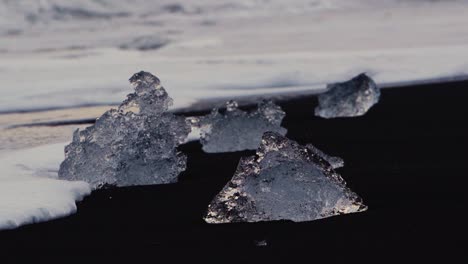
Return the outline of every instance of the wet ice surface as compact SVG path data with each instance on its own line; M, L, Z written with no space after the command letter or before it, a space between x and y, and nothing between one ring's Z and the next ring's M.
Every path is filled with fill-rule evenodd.
M105 185L127 186L134 185L163 184L177 182L177 177L186 167L186 157L175 148L184 141L190 131L190 127L184 118L175 116L167 111L172 102L165 90L160 84L159 79L147 72L139 72L129 79L135 87L135 92L128 95L126 100L116 109L109 110L96 120L95 124L83 130L74 132L72 143L65 148L65 159L60 166L59 178L69 180L81 180L89 183L95 188Z
M327 87L328 91L318 96L319 105L315 109L315 115L325 118L347 117L362 116L375 104L379 101L380 94L380 90L376 85L374 81L365 74L361 74L346 82L333 84L329 84Z
M334 171L332 167L322 156L295 142L273 132L266 132L262 139L262 143L255 156L241 159L234 177L213 200L209 206L205 219L208 223L250 222L278 220L309 221L342 214L360 212L367 209L359 196L346 187L344 180Z
M200 141L203 145L202 149L206 152L210 153L223 152L230 152L257 149L260 144L262 136L266 131L273 131L283 135L288 131L280 125L286 113L281 108L270 101L264 101L260 103L255 111L247 112L239 109L238 104L234 101L228 101L225 113L215 109L209 115L199 118L195 126L200 128Z
M331 156L325 153L311 144L307 144L306 146L312 153L321 157L325 160L335 169L340 168L344 166L344 160L339 157Z

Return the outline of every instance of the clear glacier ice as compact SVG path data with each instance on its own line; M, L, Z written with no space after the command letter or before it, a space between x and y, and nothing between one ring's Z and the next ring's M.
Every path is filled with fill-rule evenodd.
M278 220L309 221L337 215L365 211L366 207L359 196L346 187L345 182L339 174L335 172L330 163L319 154L279 134L272 132L265 132L261 144L255 156L242 158L233 177L221 191L212 201L204 218L207 223L253 222Z
M372 79L363 73L346 82L327 85L327 90L325 93L318 95L318 105L315 109L315 115L325 118L348 117L361 116L365 114L374 104L378 103L380 96L380 90Z
M246 150L256 150L260 144L262 136L265 132L270 131L276 132L282 135L286 134L287 130L280 125L286 113L278 106L271 101L265 101L259 103L256 111L247 112L238 108L237 102L229 100L226 104L226 109L223 113L218 109L214 109L211 113L206 116L195 119L194 126L198 127L200 131L200 141L203 145L202 149L207 153L228 152L232 152Z
M120 186L161 184L177 182L178 176L186 167L186 156L177 150L177 146L182 143L190 132L190 124L182 117L175 116L167 111L172 102L166 91L161 85L159 79L150 73L142 71L133 75L129 80L134 87L135 91L127 96L126 100L116 109L109 110L96 120L95 124L83 130L75 130L71 144L65 147L65 160L61 163L59 171L59 178L69 180L81 180L89 183L94 189L105 185Z
M260 247L264 247L268 246L268 244L267 240L256 240L258 241L254 241L255 245L255 246Z

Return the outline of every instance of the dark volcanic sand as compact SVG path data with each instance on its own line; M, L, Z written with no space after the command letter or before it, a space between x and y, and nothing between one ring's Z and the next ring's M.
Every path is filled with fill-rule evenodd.
M305 223L280 222L241 224L209 225L202 220L202 216L212 198L233 175L240 157L254 152L244 152L220 154L204 154L198 142L186 144L182 149L188 156L188 169L181 177L180 184L123 188L97 191L78 204L78 213L66 218L0 232L0 253L11 257L46 258L50 256L66 259L82 256L97 256L106 263L115 260L131 260L149 257L151 262L158 263L162 255L190 260L235 261L248 260L255 256L264 263L269 260L288 260L292 258L304 258L306 263L337 261L344 262L406 262L408 258L415 261L438 260L448 263L459 257L467 259L467 222L463 216L467 209L467 193L466 186L468 175L467 145L468 81L383 90L381 102L365 116L357 118L325 120L312 116L316 101L313 97L282 103L287 114L283 124L289 131L287 136L302 143L312 143L329 154L344 158L346 166L339 171L350 187L361 196L369 207L367 212L341 216ZM267 241L267 246L257 247L256 241Z

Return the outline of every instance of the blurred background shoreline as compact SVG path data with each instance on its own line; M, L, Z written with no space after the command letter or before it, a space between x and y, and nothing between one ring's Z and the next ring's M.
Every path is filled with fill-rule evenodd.
M1 0L0 5L0 93L0 113L106 105L119 103L132 89L126 80L136 71L145 70L157 75L174 100L174 109L186 109L199 102L219 98L231 98L277 94L317 92L324 89L327 83L343 81L365 71L381 86L402 86L421 83L466 78L468 74L468 63L462 54L468 54L468 1L381 1L369 0L349 1L341 0L289 1L269 0L218 1L210 0L191 2L123 0L114 1L106 0L67 1L63 0L33 1L17 1Z

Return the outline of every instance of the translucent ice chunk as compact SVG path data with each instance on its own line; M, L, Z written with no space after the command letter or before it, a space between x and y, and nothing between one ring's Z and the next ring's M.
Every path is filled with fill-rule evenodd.
M287 130L280 125L285 115L281 108L270 101L264 101L260 103L255 111L250 112L246 112L239 109L236 101L228 101L225 112L221 112L215 108L210 115L199 118L195 124L200 130L200 140L203 146L203 150L210 153L219 152L230 152L256 149L260 144L263 133L269 131L277 132L282 135L286 134Z
M363 115L375 104L379 101L380 94L380 90L376 85L374 81L365 74L361 74L346 82L333 84L329 84L327 87L328 91L318 96L319 105L315 109L315 115L325 118L348 117L359 116Z
M250 222L278 220L309 221L341 214L360 212L367 209L360 197L346 187L344 180L336 173L328 162L315 152L288 139L276 133L268 132L263 136L261 145L254 156L241 159L236 172L232 179L214 199L209 206L204 220L209 223Z
M129 79L134 86L135 92L128 95L126 100L116 109L109 110L96 120L95 124L81 131L75 131L72 142L65 149L65 159L60 166L59 175L61 179L86 181L96 188L105 185L114 185L118 186L139 185L172 183L177 181L178 174L186 169L186 157L175 148L184 141L190 130L190 125L182 118L167 112L168 107L172 104L172 100L161 85L158 78L147 72L139 72Z
M255 245L258 247L263 247L268 246L268 242L265 240L257 240L259 241L255 241Z

